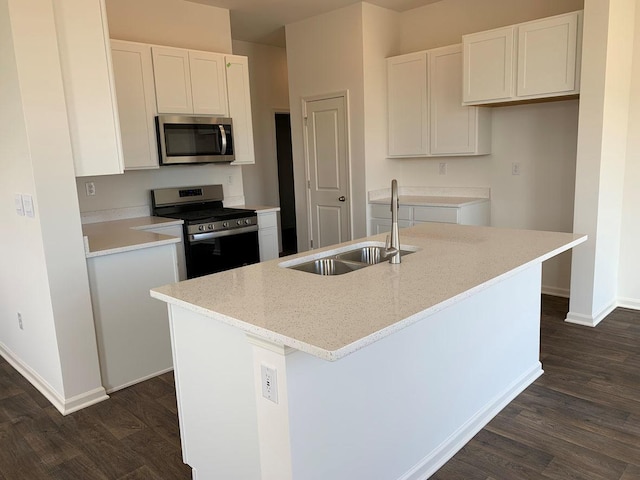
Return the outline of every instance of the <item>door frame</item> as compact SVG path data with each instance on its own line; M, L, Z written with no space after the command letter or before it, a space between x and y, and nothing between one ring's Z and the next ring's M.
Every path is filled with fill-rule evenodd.
M310 181L310 164L308 150L309 142L308 144L307 117L307 104L314 101L325 100L336 98L342 98L345 106L346 135L347 185L348 194L349 222L348 236L349 240L353 240L353 198L352 175L351 138L350 104L349 89L330 93L307 96L301 97L302 109L302 120L305 174L305 185L307 209L307 226L309 243L308 246L312 250L319 247L311 245L313 241L312 230L312 211Z

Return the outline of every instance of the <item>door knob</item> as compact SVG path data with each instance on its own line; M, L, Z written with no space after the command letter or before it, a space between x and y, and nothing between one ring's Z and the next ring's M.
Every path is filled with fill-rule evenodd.
M341 196L337 199L341 202L345 202L346 201L346 197L345 196Z

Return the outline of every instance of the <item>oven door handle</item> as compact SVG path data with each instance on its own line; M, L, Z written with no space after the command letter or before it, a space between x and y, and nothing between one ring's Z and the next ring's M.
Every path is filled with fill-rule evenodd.
M200 233L196 234L192 234L188 235L189 243L194 244L199 242L222 237L247 233L258 231L258 225L253 225L251 226L237 228L215 232Z

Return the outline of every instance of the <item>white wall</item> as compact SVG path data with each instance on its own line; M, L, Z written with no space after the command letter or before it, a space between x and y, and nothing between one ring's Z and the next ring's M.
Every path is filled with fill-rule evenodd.
M618 294L620 303L631 308L640 309L640 248L640 196L640 147L640 94L640 33L640 8L636 8L635 25L636 32L635 37L630 105L625 176L621 236L620 267Z
M241 167L246 203L250 205L271 205L276 206L280 205L275 135L275 125L274 112L289 112L289 96L287 70L286 50L283 48L233 40L233 54L248 56L249 68L254 144L256 164Z
M578 142L574 231L589 234L589 240L573 251L570 312L567 317L569 321L594 325L603 319L616 305L618 293L618 270L620 255L625 160L626 155L634 36L635 0L585 0L580 123Z
M183 0L106 0L107 13L111 38L133 41L224 53L232 53L232 49L229 10Z
M229 14L228 10L181 0L107 0L107 15L111 38L228 53L232 53ZM219 165L187 166L169 166L154 170L127 171L122 175L77 178L77 190L81 212L151 206L150 190L156 188L211 184L223 184L225 199L243 200L243 182L241 166ZM96 196L86 196L85 185L88 180L96 183Z
M0 270L0 351L63 412L84 402L88 403L105 398L101 384L87 274L75 186L74 169L51 0L1 0L0 4L1 38L0 74L2 78L0 93L0 124L4 133L0 146L1 184L4 199L0 204L0 217L4 227L0 247L3 260ZM13 209L13 195L18 192L34 196L35 218L18 217ZM17 329L16 314L22 312L24 330Z
M351 204L353 221L352 226L353 238L366 236L366 191L365 174L363 64L362 25L362 4L355 4L350 6L286 26L287 60L289 71L289 93L291 112L292 138L296 207L298 250L309 250L309 238L307 228L307 199L302 118L302 98L338 92L348 90L349 94L351 179L352 187Z

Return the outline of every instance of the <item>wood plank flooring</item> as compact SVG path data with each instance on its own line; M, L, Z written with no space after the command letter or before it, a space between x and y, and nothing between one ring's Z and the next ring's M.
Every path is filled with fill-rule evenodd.
M533 479L640 480L640 312L618 309L594 329L566 324L567 300L544 296L541 335L541 355L545 374L510 404L481 432L431 478L438 480L506 480ZM61 415L0 356L0 480L187 480L191 478L191 470L182 463L173 379L170 373L112 394L111 399L65 417Z

